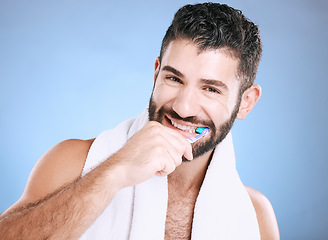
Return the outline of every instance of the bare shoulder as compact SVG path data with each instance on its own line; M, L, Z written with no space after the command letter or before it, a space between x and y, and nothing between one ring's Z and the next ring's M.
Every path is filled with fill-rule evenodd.
M278 226L274 211L272 206L270 202L265 195L264 195L260 192L250 187L246 186L245 187L250 197L256 212L257 217L259 225L261 238L263 240L278 240L280 239Z
M64 186L73 182L81 175L88 152L92 143L93 143L94 139L87 140L71 139L59 143L47 151L38 161L31 172L24 191L21 197L11 208L21 207L29 203L34 202L43 198L61 188Z

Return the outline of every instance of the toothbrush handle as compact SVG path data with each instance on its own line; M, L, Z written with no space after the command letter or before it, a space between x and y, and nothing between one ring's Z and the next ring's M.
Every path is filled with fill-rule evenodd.
M202 133L192 138L188 138L188 140L190 143L194 143L195 142L207 134L209 130L210 129L206 128L202 131Z

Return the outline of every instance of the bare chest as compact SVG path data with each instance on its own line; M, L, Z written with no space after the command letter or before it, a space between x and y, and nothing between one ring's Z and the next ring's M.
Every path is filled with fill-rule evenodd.
M193 217L195 202L196 202L197 194L190 194L185 197L174 196L170 196L168 200L168 206L166 219L165 232L165 240L174 240L191 239L191 233Z

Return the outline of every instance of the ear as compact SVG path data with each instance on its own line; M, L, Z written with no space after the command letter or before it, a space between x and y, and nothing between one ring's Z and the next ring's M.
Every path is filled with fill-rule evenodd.
M261 87L258 85L253 85L247 89L243 94L241 102L238 113L237 114L237 119L242 120L244 119L253 108L256 104L260 97L262 92Z
M159 72L160 66L160 60L158 56L155 60L154 69L155 70L154 73L154 83L156 80Z

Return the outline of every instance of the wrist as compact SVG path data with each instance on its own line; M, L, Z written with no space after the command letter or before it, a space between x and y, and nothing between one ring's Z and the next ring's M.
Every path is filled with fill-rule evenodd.
M127 187L125 183L126 176L126 172L123 165L119 163L118 159L117 154L114 154L108 159L104 162L106 170L105 179L106 177L106 183L109 184L109 188L113 190L115 194L122 189L126 187Z

